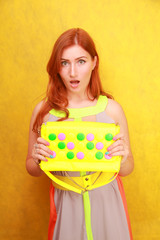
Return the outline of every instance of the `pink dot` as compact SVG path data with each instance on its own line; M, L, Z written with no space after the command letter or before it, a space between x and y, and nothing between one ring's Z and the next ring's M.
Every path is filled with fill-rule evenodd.
M54 159L56 156L56 152L55 151L51 151L54 153L52 155Z
M64 140L66 137L64 133L59 133L58 138L60 140Z
M82 152L78 152L77 155L78 160L79 159L83 159L84 157L84 153Z
M69 148L67 149L71 149L70 150L74 148L74 143L72 142L68 142L67 147Z
M113 158L105 154L105 158L108 159L110 159Z
M103 149L104 146L103 143L99 142L96 144L96 148L99 150Z
M94 139L94 135L91 133L87 134L87 137L86 137L88 141L92 141Z

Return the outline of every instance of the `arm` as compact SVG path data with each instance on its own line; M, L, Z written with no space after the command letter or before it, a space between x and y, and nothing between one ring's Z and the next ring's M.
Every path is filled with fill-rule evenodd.
M41 176L43 173L38 163L39 159L41 161L46 161L48 160L44 157L50 157L51 154L52 156L52 151L48 149L49 144L47 141L37 135L39 134L32 131L32 130L34 122L39 111L41 107L42 103L41 101L35 108L32 115L30 123L29 133L29 137L28 152L26 160L26 168L29 174L33 176ZM38 148L35 148L35 144L38 144Z
M120 170L119 175L124 176L128 175L133 171L134 165L134 161L133 156L131 150L129 136L128 126L126 118L124 112L122 108L118 103L113 100L110 100L108 106L109 109L107 114L110 114L115 121L120 127L120 133L116 135L113 139L113 140L117 140L108 148L109 154L109 155L114 156L121 155L122 157L121 166Z

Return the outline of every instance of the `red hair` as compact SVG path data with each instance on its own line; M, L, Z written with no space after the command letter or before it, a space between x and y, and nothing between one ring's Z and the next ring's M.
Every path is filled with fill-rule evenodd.
M91 94L93 100L99 97L99 95L105 95L109 98L114 98L109 94L104 92L102 88L98 71L99 63L99 58L96 50L95 45L92 39L87 32L82 29L78 28L74 28L66 31L59 37L55 43L51 56L47 65L47 71L49 75L49 81L47 89L46 96L44 99L42 106L37 116L33 126L33 131L37 131L40 126L43 122L44 117L52 108L63 111L67 114L65 117L58 120L64 120L68 118L69 114L67 107L68 103L67 94L66 88L59 74L61 63L61 58L63 50L71 46L76 45L80 46L89 53L93 60L96 55L97 59L96 66L92 72L90 81L87 90L88 98Z

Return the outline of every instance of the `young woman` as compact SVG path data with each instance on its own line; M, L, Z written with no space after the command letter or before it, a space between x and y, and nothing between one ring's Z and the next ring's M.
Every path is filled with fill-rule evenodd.
M56 187L51 182L50 195L50 202L51 206L48 239L57 240L83 240L87 239L102 240L116 240L120 239L127 240L132 239L131 231L124 192L120 176L127 176L133 171L134 163L129 140L129 136L126 117L120 104L113 100L112 96L104 92L102 88L98 72L99 58L93 41L86 31L78 28L74 28L65 32L57 39L47 66L47 71L49 75L49 81L47 91L46 98L35 107L32 115L30 124L28 153L26 161L26 167L28 172L34 176L41 176L43 173L39 165L40 161L47 161L46 157L51 158L53 153L49 148L49 143L41 137L39 132L41 124L50 121L72 121L77 120L95 122L114 123L120 125L120 133L115 136L115 141L108 149L109 156L116 156L121 155L122 159L119 174L113 181L98 188L88 191L91 209L90 230L88 230L84 215L83 196L71 191L66 191ZM81 177L79 172L67 172L72 177ZM52 172L54 174L65 177L65 172ZM92 172L87 172L88 175L92 175ZM62 112L64 112L64 116L60 117ZM69 112L77 112L74 115Z

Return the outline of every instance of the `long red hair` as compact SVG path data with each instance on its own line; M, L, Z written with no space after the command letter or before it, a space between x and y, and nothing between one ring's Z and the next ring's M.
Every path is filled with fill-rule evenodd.
M62 53L64 49L74 45L78 45L88 52L93 59L97 55L97 60L95 68L92 72L90 81L87 89L88 97L92 95L92 101L100 96L98 95L105 95L109 98L114 98L109 94L104 92L102 88L98 70L99 64L99 58L96 50L95 45L92 39L87 32L82 29L78 28L74 28L66 31L59 37L55 43L51 56L47 65L47 71L49 75L49 82L47 88L46 97L45 97L41 108L37 116L33 126L33 131L37 132L43 121L44 116L53 108L56 110L60 110L65 112L66 116L58 120L64 120L68 118L69 114L67 107L68 106L67 91L65 86L59 74L60 69L61 65L61 59Z

